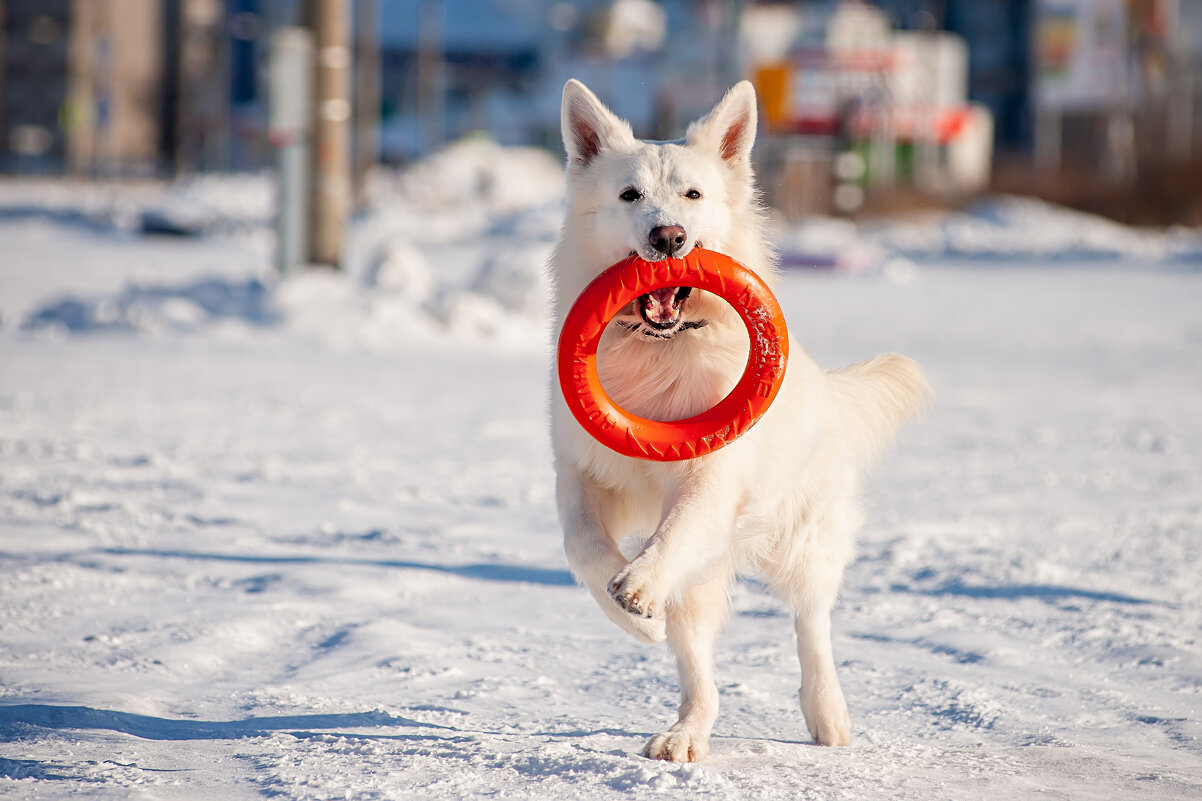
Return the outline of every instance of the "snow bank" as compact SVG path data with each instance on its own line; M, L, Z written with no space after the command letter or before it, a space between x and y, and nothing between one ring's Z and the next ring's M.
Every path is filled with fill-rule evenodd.
M168 190L153 203L148 203L141 211L141 229L148 233L193 235L217 233L224 230L270 226L274 214L276 189L272 175L265 172L256 174L205 174L188 176L171 184Z
M466 207L482 207L495 216L513 215L537 207L562 194L563 170L560 162L546 150L530 147L505 147L486 137L470 137L442 149L402 173L397 184L400 196L411 206L456 214Z
M236 274L187 273L137 263L146 253L134 253L129 265L103 264L99 268L124 277L118 282L100 282L104 291L69 292L31 306L5 309L0 324L6 329L53 334L132 333L160 336L193 332L213 325L227 333L272 326L339 347L403 348L413 340L448 337L526 346L545 341L545 266L562 218L562 166L549 152L533 148L505 148L485 139L470 139L452 145L401 173L375 173L369 186L370 209L351 223L344 273L310 269L281 279L265 271L273 190L268 176L194 176L166 187L147 185L73 192L63 185L42 183L31 193L0 192L0 207L7 202L9 215L36 215L58 221L82 221L127 235L137 232L227 236L247 229L258 233L259 264Z
M1108 260L1139 267L1166 266L1188 264L1202 267L1202 230L1180 228L1166 229L1143 229L1126 226L1101 217L1057 206L1031 197L1000 196L982 200L965 211L897 221L881 220L864 224L860 233L866 240L893 252L917 259L941 258L1022 260L1036 258L1045 262L1065 261Z
M469 138L451 145L400 173L375 172L369 185L370 209L354 223L345 266L350 285L342 290L355 296L361 312L338 320L334 337L322 325L322 297L288 285L295 283L329 282L330 278L290 277L281 283L280 292L289 299L287 320L307 319L307 332L343 343L357 341L379 347L402 345L413 337L462 339L528 345L545 341L545 266L562 220L563 178L561 163L544 149L503 147L485 138ZM317 305L307 312L295 304L310 301Z
M564 214L562 165L542 149L503 147L485 138L471 138L455 143L401 172L376 171L368 184L369 207L350 226L342 275L301 274L279 279L268 274L272 186L268 175L196 176L165 186L128 184L116 187L28 182L0 183L0 219L36 216L122 232L179 233L256 238L256 262L242 269L182 275L160 266L132 265L120 285L48 299L35 308L0 307L2 328L75 334L99 331L171 335L216 326L228 331L271 326L341 347L398 348L415 339L451 338L525 346L546 341L546 266ZM1038 259L1042 265L1102 260L1138 268L1202 268L1202 231L1135 229L1029 198L1000 197L982 201L964 212L934 212L898 219L863 222L817 217L778 227L775 233L783 267L881 274L902 284L913 280L921 263L947 260L963 263Z
M0 182L0 219L48 219L127 234L145 233L199 235L261 227L270 224L274 210L274 184L271 174L263 173L221 173L192 175L170 183L141 180L116 181L88 180L7 179Z
M909 278L917 262L952 261L967 266L974 262L1015 262L1036 259L1046 266L1106 261L1136 268L1202 269L1202 230L1185 228L1153 229L1134 228L1097 216L1057 206L1035 198L1000 195L980 201L964 211L924 211L894 218L872 219L857 223L850 220L816 216L779 228L777 237L784 268L833 269L854 274L877 270Z

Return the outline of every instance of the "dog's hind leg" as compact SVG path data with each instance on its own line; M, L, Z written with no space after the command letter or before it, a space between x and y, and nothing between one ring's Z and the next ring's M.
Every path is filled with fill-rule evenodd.
M606 590L611 577L629 564L618 548L618 541L607 528L602 512L603 501L616 502L606 491L572 471L561 469L557 477L557 498L564 535L565 553L575 578L588 589L604 612L623 629L644 642L660 642L666 638L666 624L664 618L647 618L631 615L614 604Z
M830 605L821 605L814 608L803 609L796 614L794 622L802 671L802 685L799 693L803 714L811 735L818 744L830 746L845 746L851 743L849 712L836 672L831 643Z
M644 755L649 758L679 762L693 762L703 760L708 753L710 732L718 714L719 701L713 671L715 639L727 616L730 578L724 570L714 577L685 591L679 602L670 605L667 621L668 641L676 656L682 691L679 719L668 732L653 737L645 746Z
M831 612L837 599L845 567L852 555L851 531L856 522L854 508L837 508L813 528L799 530L786 539L787 547L776 553L764 569L777 592L793 610L802 680L799 694L802 711L809 731L817 744L830 746L845 746L851 743L850 724L847 706L837 675L831 640Z

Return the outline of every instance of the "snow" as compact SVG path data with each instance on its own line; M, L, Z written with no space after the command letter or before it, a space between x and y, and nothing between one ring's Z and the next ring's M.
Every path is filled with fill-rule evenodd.
M813 217L782 232L781 241L785 266L835 267L854 272L877 268L883 264L904 265L914 260L992 263L1019 263L1028 266L1076 265L1086 262L1126 268L1180 269L1195 272L1202 263L1202 229L1138 229L1027 197L997 196L980 200L962 211L926 210L903 217L869 221L858 225L847 220Z
M1199 231L1135 231L1030 201L1004 198L957 215L859 225L819 220L778 233L788 264L814 253L835 270L787 270L779 294L792 330L823 365L836 366L889 349L911 354L927 368L940 400L875 471L866 503L868 522L835 619L835 651L852 714L854 746L840 750L811 746L799 713L792 627L782 608L759 582L740 583L717 659L722 707L710 760L695 766L654 763L637 756L645 739L672 722L678 697L670 652L630 641L572 581L561 552L546 427L548 359L540 266L559 229L558 171L535 166L539 155L471 144L402 178L379 177L372 211L355 221L347 274L272 276L262 177L205 180L208 222L195 237L141 236L137 221L193 188L0 183L0 737L0 795L17 798L555 798L943 798L1000 797L1182 799L1202 796L1202 585L1202 279Z

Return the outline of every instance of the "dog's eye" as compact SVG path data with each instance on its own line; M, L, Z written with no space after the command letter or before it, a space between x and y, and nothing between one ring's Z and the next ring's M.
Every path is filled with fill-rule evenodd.
M701 199L702 196L699 190L695 189L691 189L684 194L686 198L694 200Z
M629 203L637 201L642 198L642 194L637 190L633 188L628 188L619 195L621 200Z

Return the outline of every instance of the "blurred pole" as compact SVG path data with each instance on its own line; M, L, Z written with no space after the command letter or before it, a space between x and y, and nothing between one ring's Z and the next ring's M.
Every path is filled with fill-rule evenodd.
M343 233L351 202L351 17L350 0L306 0L306 22L313 33L315 48L313 152L313 179L310 196L309 262L339 268Z
M8 45L6 33L7 29L5 24L6 14L5 4L4 0L0 0L0 64L4 63L3 57L6 51L5 49ZM5 75L5 69L0 66L0 98L5 97L4 85ZM0 101L0 131L6 130L4 116L5 108L5 104ZM69 149L70 137L68 136L67 140L68 160L69 158ZM68 93L70 97L71 89L69 85ZM70 54L68 57L70 64Z
M211 115L211 127L207 133L206 170L230 170L232 166L232 99L231 95L232 55L231 39L225 17L225 3L217 5L214 22L209 31L211 39L212 56L215 69L206 76L207 98Z
M418 9L418 51L417 62L418 118L421 132L418 150L423 156L441 144L444 137L443 123L444 119L443 32L444 10L442 0L421 0Z
M1137 157L1135 145L1135 127L1133 115L1129 109L1116 109L1106 116L1105 139L1106 144L1103 163L1103 172L1110 180L1129 185L1135 182L1137 167Z
M180 40L181 12L179 0L168 0L162 4L160 57L162 65L160 80L160 102L159 113L160 124L158 150L160 162L163 168L174 174L176 165L176 155L179 136Z
M1062 137L1061 116L1059 110L1045 107L1038 107L1036 111L1035 144L1035 160L1038 168L1053 173L1059 171L1061 159Z
M94 69L96 60L95 51L97 35L97 6L84 0L74 0L70 10L72 17L68 43L69 95L72 105L78 111L67 133L67 159L70 171L76 176L88 176L94 171L97 135L95 102L96 94Z
M1178 164L1189 161L1192 157L1194 105L1194 61L1192 57L1183 58L1179 55L1171 62L1172 66L1169 75L1169 98L1166 111L1167 142L1166 147L1170 159Z
M228 168L224 138L229 135L228 94L228 63L223 63L223 39L229 37L224 25L224 4L213 0L181 0L179 14L179 70L176 130L177 138L174 172L177 177L190 170L208 170Z
M194 26L190 4L184 0L180 0L176 30L179 66L176 72L175 139L171 169L173 177L179 178L190 165L194 167L194 128L199 117L193 89L193 76L195 72L196 50Z
M310 175L310 138L312 119L313 42L311 32L301 27L281 27L272 34L269 47L268 82L268 139L277 151L278 175L277 202L277 237L276 264L281 275L286 275L305 261L306 253Z
M356 24L357 32L355 184L358 204L365 201L366 174L379 160L379 134L381 97L380 80L380 59L377 0L358 0Z

